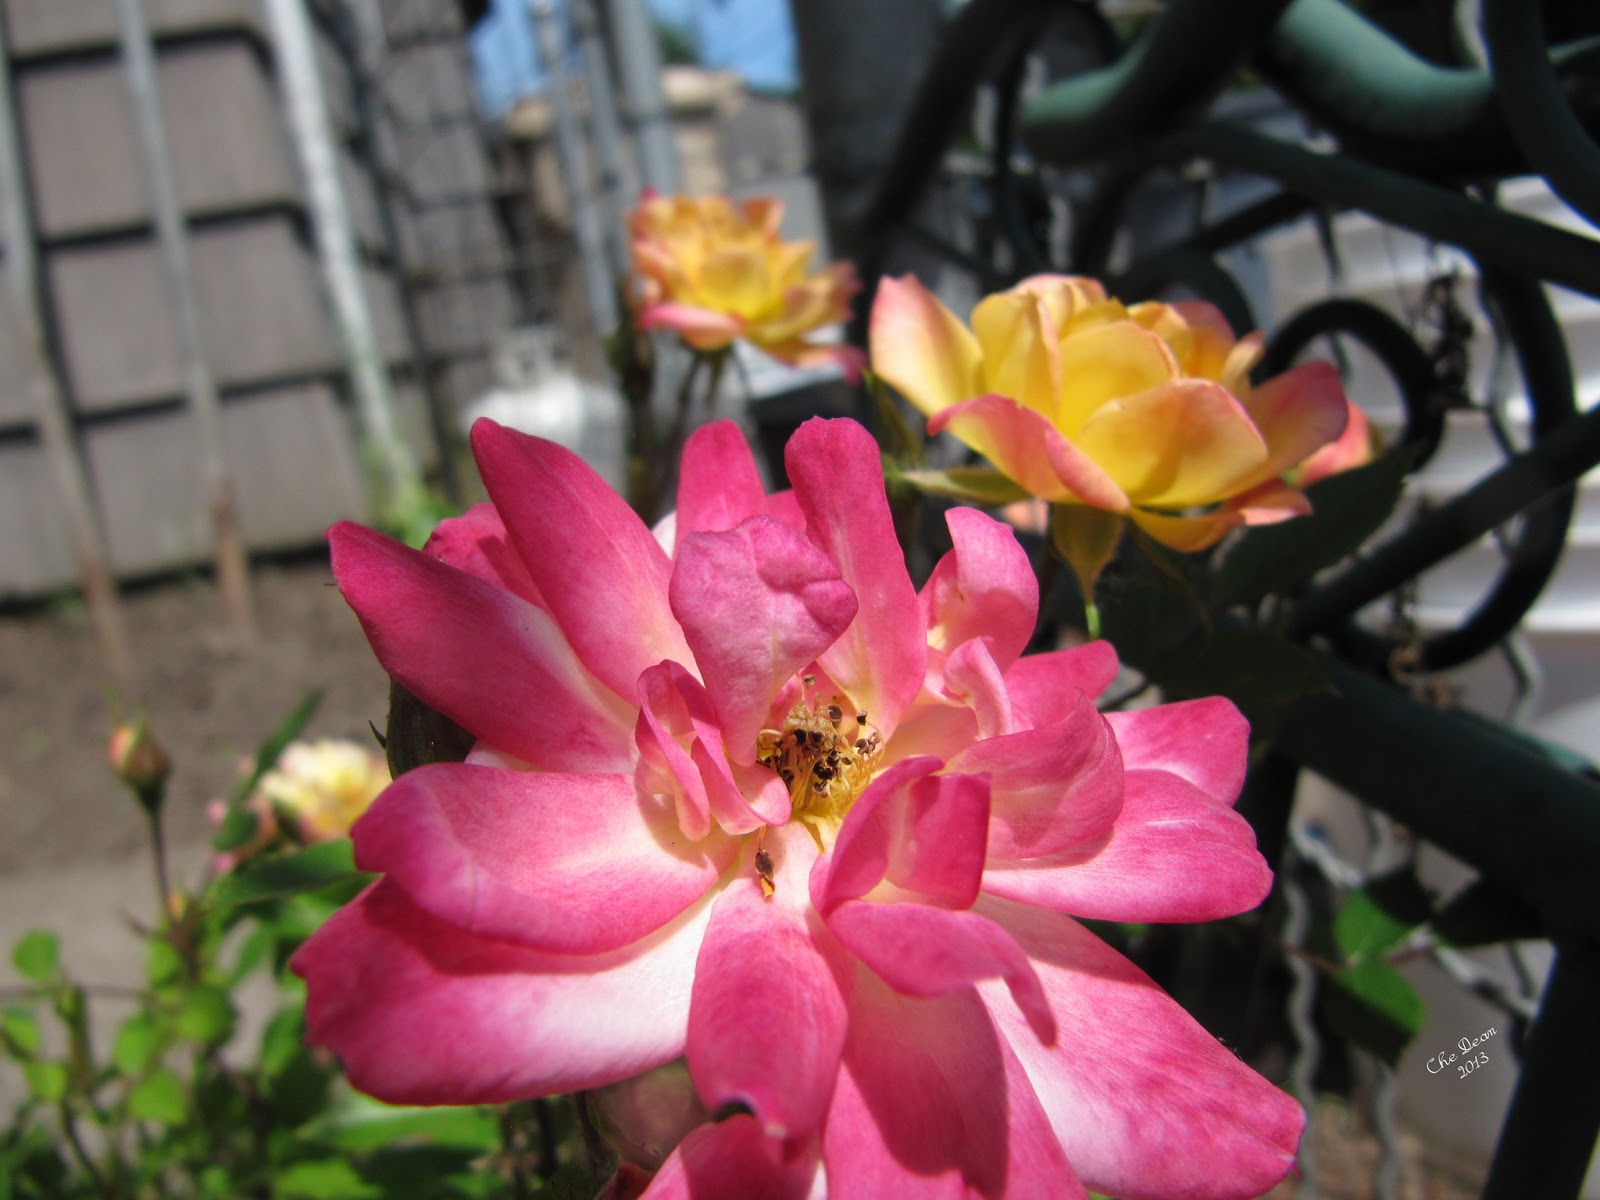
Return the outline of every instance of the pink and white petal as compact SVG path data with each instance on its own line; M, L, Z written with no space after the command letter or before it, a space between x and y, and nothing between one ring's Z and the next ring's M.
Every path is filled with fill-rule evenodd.
M922 998L946 994L985 979L1003 978L1017 1005L1042 1043L1053 1044L1057 1035L1057 1024L1026 954L1000 925L973 910L955 910L912 902L883 903L868 899L842 901L825 916L826 923L841 945L899 993Z
M1096 410L1074 437L1075 444L1121 485L1134 505L1154 509L1176 509L1213 503L1236 492L1268 459L1268 445L1241 403L1222 386L1209 380L1185 378L1108 402Z
M646 526L627 505L581 458L561 446L480 420L472 428L473 449L483 479L531 576L581 661L602 682L631 702L641 671L666 659L690 665L692 659L667 602L671 563Z
M396 884L383 879L332 916L293 956L290 967L308 983L306 1014L308 1042L334 1050L355 1087L390 1104L492 1104L595 1087L638 1075L683 1054L696 958L711 907L708 899L645 941L599 958L549 955L516 944L472 936L413 905Z
M752 516L730 531L693 533L680 542L669 591L670 604L698 663L730 752L737 761L754 762L757 735L780 688L798 671L819 656L845 632L857 615L857 596L831 559L802 534L767 516Z
M987 858L994 867L1050 855L1108 833L1123 804L1124 764L1110 728L1085 694L1079 691L1076 707L1062 722L976 742L949 759L948 770L989 776L992 814L988 830Z
M1129 770L1161 770L1181 777L1217 802L1232 806L1243 784L1247 762L1250 725L1232 702L1222 697L1209 697L1105 714L1121 753L1123 762Z
M801 533L806 533L805 517L791 488L767 495L763 510L764 514L787 525Z
M844 343L811 341L796 338L773 343L757 342L760 349L778 361L797 368L836 366L847 383L854 384L861 376L866 366L866 356L860 349Z
M1115 650L1108 641L1097 641L1024 657L1009 666L1005 675L1005 683L1018 723L1037 728L1057 723L1068 718L1076 707L1080 691L1093 701L1117 678L1120 666Z
M671 301L649 305L638 312L636 320L640 330L668 329L676 333L690 346L698 350L711 351L725 347L742 335L746 324L737 314Z
M1059 1024L1072 1033L1052 1049L1040 1045L994 984L979 984L997 1029L1020 1061L1075 1171L1093 1190L1133 1200L1243 1200L1264 1194L1291 1170L1306 1116L1298 1103L1242 1063L1139 970L1069 918L986 899L983 910L1011 932L1033 962Z
M422 554L464 571L486 582L502 587L539 608L546 607L525 566L512 545L498 512L492 504L485 502L473 506L460 516L441 520L423 546Z
M880 281L870 317L869 345L872 369L927 417L974 397L983 390L983 360L978 341L965 325L911 275L897 279L885 277Z
M669 923L707 892L735 856L736 842L720 837L693 843L679 830L674 813L653 797L639 797L629 775L556 775L453 764L433 764L408 772L388 787L352 830L357 864L364 870L382 872L419 907L473 936L502 939L556 954L600 955L640 940Z
M551 615L506 590L353 523L341 522L328 531L335 576L385 670L412 695L486 742L542 770L583 773L631 770L633 756L627 734L632 715L627 706L600 686L581 663Z
M1106 471L1065 438L1046 418L1011 398L991 393L946 409L930 419L928 429L931 434L947 431L991 461L996 467L1030 493L1053 502L1077 501L1116 512L1126 511L1129 501L1126 493Z
M730 420L717 420L698 428L685 440L680 464L673 546L677 548L688 534L704 531L732 530L749 516L764 512L766 494L752 453L738 425Z
M717 899L696 966L687 1039L687 1064L699 1095L712 1112L732 1103L746 1104L771 1138L803 1139L820 1129L831 1096L846 1033L846 996L837 973L845 969L844 959L811 909L806 882L817 852L803 826L792 823L767 832L761 847L770 856L774 895L764 897L754 865L739 871Z
M917 597L909 578L885 494L880 452L870 434L855 421L811 418L791 438L785 450L785 465L806 522L807 535L833 562L861 605L845 633L817 658L820 665L860 708L868 708L873 723L887 739L922 687L927 654L925 634L918 618Z
M954 548L942 557L918 597L929 644L946 652L973 638L981 636L989 639L991 655L1002 670L1011 666L1032 638L1037 616L1039 597L1037 577L1012 528L970 507L953 507L945 513Z
M695 736L695 722L690 705L699 709L702 720L709 723L713 716L701 686L676 663L664 662L644 670L638 681L639 713L634 733L639 756L636 778L641 791L671 796L674 801L679 825L685 836L696 841L707 836L711 828L711 802L704 779L686 744Z
M670 1155L642 1195L640 1200L806 1200L811 1196L820 1170L820 1160L810 1152L787 1153L783 1143L765 1135L754 1117L740 1113L718 1123L702 1125L689 1134Z
M1265 439L1270 453L1257 472L1242 480L1238 491L1286 473L1322 447L1336 442L1346 429L1351 409L1337 368L1331 362L1315 361L1300 364L1254 388L1245 404Z
M1299 487L1309 487L1327 477L1364 465L1372 460L1374 453L1374 440L1370 422L1363 410L1351 401L1348 406L1348 419L1344 432L1335 440L1325 445L1303 461L1291 476Z
M938 759L922 758L899 763L883 772L857 800L845 820L831 852L819 859L810 882L812 904L826 917L838 903L866 895L885 880L902 892L930 904L953 908L968 908L977 897L984 864L985 832L989 816L988 783L970 775L932 775L941 765Z
M1013 732L1016 727L1010 700L1003 677L989 650L985 639L975 639L964 643L947 658L944 668L945 699L954 704L970 708L976 717L979 738L992 738Z
M978 738L977 718L970 708L953 706L947 703L918 701L907 713L890 741L885 746L879 765L880 771L908 759L930 756L942 761Z
M850 1036L822 1144L830 1200L964 1200L976 1196L987 1200L1084 1199L1085 1195L1019 1062L973 992L965 989L930 999L907 999L869 977L860 980L851 1009Z
M808 881L809 896L816 910L826 916L838 903L865 895L880 884L888 870L891 845L896 833L893 817L903 794L932 775L941 765L939 758L919 757L905 760L882 771L857 800L844 821L832 850L817 859Z
M1174 516L1135 509L1129 515L1144 532L1160 543L1179 552L1190 553L1209 548L1222 539L1227 533L1245 523L1243 515L1226 509L1198 516Z
M1124 776L1124 803L1107 840L1018 866L995 866L984 873L983 892L1074 916L1118 921L1191 922L1213 920L1253 909L1271 890L1272 872L1256 848L1254 833L1248 821L1186 781L1164 771L1129 771Z
M1313 510L1310 501L1298 488L1279 479L1269 479L1229 499L1224 507L1226 512L1238 514L1244 525L1251 526L1274 524L1296 517L1307 515Z
M791 797L781 779L768 768L753 764L731 764L725 751L719 729L713 724L700 727L690 747L690 756L705 787L711 814L723 831L736 836L752 832L766 825L781 824L791 816Z

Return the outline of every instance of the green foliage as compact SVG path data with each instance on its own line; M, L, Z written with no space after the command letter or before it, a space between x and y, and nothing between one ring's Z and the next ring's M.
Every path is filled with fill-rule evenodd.
M1360 962L1375 958L1406 940L1432 914L1432 900L1410 867L1406 867L1372 880L1349 896L1334 918L1334 936L1347 961Z
M1334 475L1306 489L1313 511L1307 516L1249 530L1224 554L1216 579L1216 598L1221 605L1254 604L1271 594L1289 594L1310 581L1317 573L1352 554L1381 527L1398 502L1414 453L1403 446L1360 468Z
M901 482L928 494L968 502L986 507L994 507L1028 499L1030 494L998 471L980 467L954 467L942 469L929 468L895 471L887 477L890 483Z
M1446 944L1460 948L1471 948L1520 939L1542 938L1548 935L1548 928L1537 910L1491 883L1481 879L1467 885L1432 916L1431 927L1436 937Z
M0 1136L0 1200L236 1200L240 1198L500 1198L546 1190L518 1158L523 1185L514 1189L509 1175L511 1123L493 1110L391 1108L350 1092L331 1057L306 1046L302 986L286 969L293 950L368 879L355 870L348 840L262 856L190 893L181 890L148 926L130 923L144 942L143 979L108 989L120 1019L103 1047L91 1040L90 1010L102 993L70 976L55 934L34 930L17 941L11 958L23 983L0 1013L0 1058L19 1073L27 1091ZM264 978L277 986L279 1003L254 1047L239 1044L237 990ZM310 718L318 697L304 701L261 746L241 800ZM583 1158L574 1126L562 1133L565 1166ZM593 1195L600 1183L585 1169L581 1195ZM518 1133L520 1147L541 1141ZM539 1163L551 1175L562 1163Z
M1420 1031L1424 1013L1422 1001L1405 977L1394 967L1374 958L1347 968L1332 977L1324 994L1324 1012L1330 1024L1338 1032L1392 1067L1397 1066L1403 1052Z
M13 948L12 961L18 973L24 978L32 982L42 984L50 982L56 975L59 969L59 940L53 933L37 930L31 930L23 935Z

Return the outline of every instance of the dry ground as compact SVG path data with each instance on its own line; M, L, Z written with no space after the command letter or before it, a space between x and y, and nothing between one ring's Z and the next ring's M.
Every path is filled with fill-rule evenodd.
M168 803L169 836L178 844L206 837L205 804L228 791L238 764L312 688L327 689L309 734L371 738L366 721L384 724L387 685L324 562L260 567L253 575L260 630L256 645L243 649L229 632L223 607L209 583L201 579L140 589L123 596L123 613L135 663L136 687L119 699L125 710L144 703L153 729L175 762ZM142 848L144 833L139 813L108 773L104 753L115 703L81 604L68 600L28 613L0 617L0 873L33 872L72 863L129 856Z

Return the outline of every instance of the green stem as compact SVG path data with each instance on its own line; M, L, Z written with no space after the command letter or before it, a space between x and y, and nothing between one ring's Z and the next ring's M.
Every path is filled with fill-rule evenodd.
M172 919L170 900L172 894L165 837L158 810L146 809L155 878L158 894L158 912L170 923Z
M105 1177L95 1165L84 1145L77 1129L76 1119L68 1102L62 1099L58 1106L58 1113L64 1136L76 1159L96 1191L107 1200L115 1200L117 1193L109 1184Z

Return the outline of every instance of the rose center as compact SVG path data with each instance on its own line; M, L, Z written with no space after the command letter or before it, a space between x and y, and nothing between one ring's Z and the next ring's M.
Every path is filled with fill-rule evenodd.
M872 778L883 751L881 734L867 722L867 713L848 704L842 696L823 702L804 697L789 710L781 729L763 729L758 736L758 762L776 771L789 790L792 816L821 832L823 826L837 827L852 803Z

